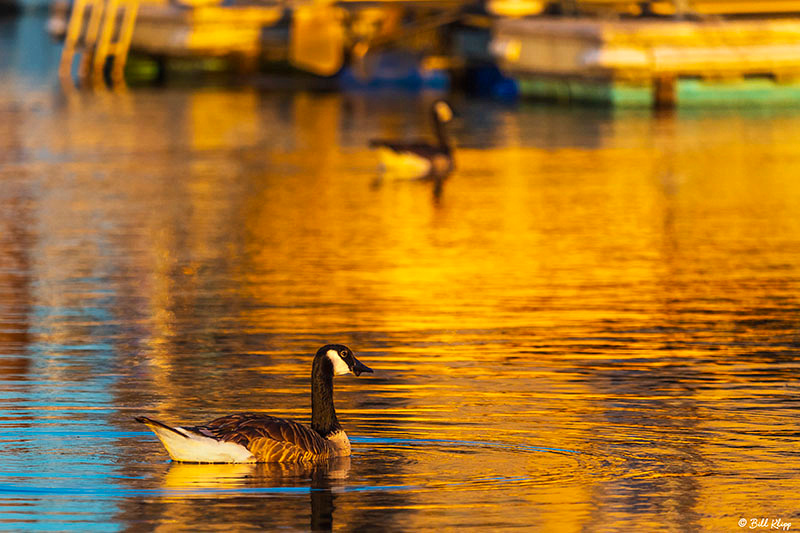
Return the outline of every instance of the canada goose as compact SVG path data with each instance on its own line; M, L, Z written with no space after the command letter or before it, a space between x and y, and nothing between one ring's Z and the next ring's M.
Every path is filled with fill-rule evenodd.
M311 382L312 417L311 428L294 421L256 413L242 413L225 416L199 426L189 427L172 427L159 421L144 417L136 417L137 421L146 424L159 438L174 461L206 463L281 462L317 462L336 457L350 456L351 451L350 442L337 419L333 402L333 375L372 373L371 369L359 361L347 346L336 344L322 346L317 352L312 363Z
M433 144L423 141L407 142L375 139L370 141L370 147L378 149L382 167L388 173L409 177L442 177L451 172L454 166L452 153L453 151L446 133L445 126L453 117L453 112L449 104L443 100L436 100L431 107L431 111L437 143Z

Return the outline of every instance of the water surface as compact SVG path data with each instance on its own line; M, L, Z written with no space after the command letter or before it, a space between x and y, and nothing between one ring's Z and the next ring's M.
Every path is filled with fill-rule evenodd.
M699 531L737 531L740 518L780 519L800 528L798 466L800 235L800 108L688 110L665 114L505 105L456 97L457 170L440 190L425 182L379 179L368 138L425 135L429 96L262 93L245 89L136 89L121 93L61 93L52 82L52 50L42 43L41 65L31 64L19 49L0 64L0 529L104 531L198 530ZM171 464L153 435L132 419L139 414L194 424L232 411L251 410L309 421L309 363L318 346L328 342L347 343L376 374L336 378L336 406L354 447L353 458L326 467ZM0 24L4 49L31 34L37 22L25 19Z

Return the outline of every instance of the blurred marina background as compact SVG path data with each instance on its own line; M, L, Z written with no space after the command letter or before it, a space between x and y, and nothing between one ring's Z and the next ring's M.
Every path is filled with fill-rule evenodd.
M624 106L672 107L678 105L798 100L800 63L800 1L791 0L490 0L323 1L257 0L74 0L2 0L6 12L47 13L47 33L65 42L60 67L62 81L77 79L82 85L131 81L161 83L178 72L234 72L247 77L248 84L286 85L338 89L400 88L445 90L457 87L479 95L510 98L519 95L545 100Z
M93 3L107 13L138 6L124 65L84 42L90 7L66 70L62 58L72 5L3 3L9 14L0 19L0 529L11 531L726 531L800 528L798 463L800 348L800 112L795 93L800 1L514 2L483 3ZM327 342L347 343L376 374L336 378L336 410L354 445L352 460L324 466L172 465L151 433L132 420L137 415L195 423L236 411L257 411L309 421L309 365L315 349ZM430 137L429 106L445 96L457 113L448 130L455 145L455 170L444 180L407 180L381 176L369 139ZM112 25L106 50L121 36L123 13L95 21L98 40L105 21Z

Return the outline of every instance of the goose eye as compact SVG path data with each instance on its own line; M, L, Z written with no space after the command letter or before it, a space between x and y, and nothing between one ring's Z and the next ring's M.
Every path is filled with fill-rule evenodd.
M347 358L348 354L348 352L346 351L341 351L340 354L342 358Z

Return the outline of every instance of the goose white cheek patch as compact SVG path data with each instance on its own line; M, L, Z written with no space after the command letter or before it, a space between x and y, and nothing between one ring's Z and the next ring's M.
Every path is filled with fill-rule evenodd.
M330 350L327 352L327 356L333 365L334 375L342 375L349 374L350 370L348 366L341 358L338 353L334 350Z

